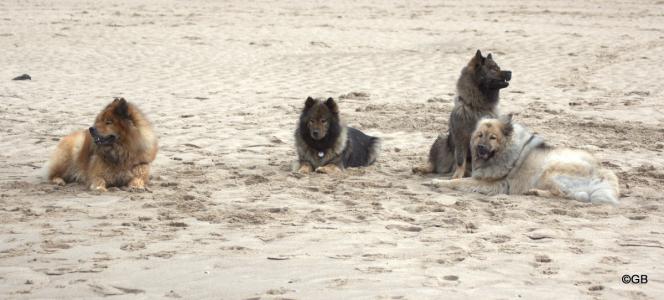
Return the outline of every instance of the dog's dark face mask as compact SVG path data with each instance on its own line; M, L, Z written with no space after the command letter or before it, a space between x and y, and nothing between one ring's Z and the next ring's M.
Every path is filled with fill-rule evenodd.
M119 141L122 138L119 132L126 132L127 128L132 126L128 102L123 98L116 98L113 102L108 105L97 117L93 126L89 128L89 132L95 144L101 146L107 146L112 145Z
M307 126L309 130L310 137L315 140L320 140L326 137L330 127L331 119L331 115L328 109L324 106L319 106L317 111L313 112L313 113L307 122Z
M299 126L300 134L304 141L311 147L319 151L324 151L334 146L342 130L339 117L339 109L334 99L329 98L325 101L318 100L308 97L305 103L305 106L300 117L300 122Z
M309 97L305 103L305 106L301 120L306 126L310 138L316 141L320 141L328 137L329 133L338 121L338 107L334 100L331 97L324 102Z
M475 63L476 73L476 79L480 88L484 90L497 90L508 87L512 75L511 71L502 70L492 58L492 54L488 54L487 57L483 57L479 49L473 59Z
M91 127L90 126L89 131L93 139L93 142L98 145L110 145L116 142L118 138L119 137L115 134L111 133L111 134L104 135L99 133L99 130L95 127Z

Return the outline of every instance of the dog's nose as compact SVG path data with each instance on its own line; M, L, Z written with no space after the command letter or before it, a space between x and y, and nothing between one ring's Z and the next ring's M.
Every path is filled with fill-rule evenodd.
M505 80L508 81L512 80L511 79L512 73L511 71L503 71L503 75Z
M312 130L312 134L314 138L317 138L319 136L319 132L318 130L314 130L313 132Z
M89 130L90 133L94 135L96 132L97 131L95 127L90 127Z
M478 154L483 155L484 155L488 154L489 150L487 146L480 144L477 147Z

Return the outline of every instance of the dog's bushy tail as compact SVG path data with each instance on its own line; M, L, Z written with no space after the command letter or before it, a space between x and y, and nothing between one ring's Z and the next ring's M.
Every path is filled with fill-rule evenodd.
M618 179L612 171L603 169L599 171L598 177L593 178L584 178L563 176L558 178L559 183L562 183L562 185L574 199L581 201L595 203L601 203L618 204L619 190L619 186Z
M617 176L610 170L603 169L599 171L600 178L595 185L591 187L592 192L590 194L590 201L594 203L606 203L617 204L619 195L619 184Z
M376 160L381 150L382 142L381 138L375 137L370 137L369 145L368 150L368 156L367 165L369 165L373 164Z

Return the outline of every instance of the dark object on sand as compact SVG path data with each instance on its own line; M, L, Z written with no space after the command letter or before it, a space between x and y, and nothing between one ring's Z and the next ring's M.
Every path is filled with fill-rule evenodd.
M12 79L13 80L31 80L31 76L27 74L22 74L24 75L21 75Z

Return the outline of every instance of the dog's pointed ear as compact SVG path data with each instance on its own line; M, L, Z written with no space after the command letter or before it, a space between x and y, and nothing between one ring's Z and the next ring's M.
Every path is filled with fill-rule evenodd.
M316 102L317 101L310 96L306 99L304 109L305 111L308 110L315 105Z
M326 100L325 104L332 113L337 114L339 113L339 110L337 104L332 97L331 97Z
M492 60L492 55L493 54L489 53L486 58L490 60Z
M485 58L483 57L481 52L480 49L478 49L475 54L472 61L474 62L474 64L478 66L484 64Z
M125 119L129 119L130 116L129 111L129 105L127 101L123 98L115 98L114 100L115 106L114 113L119 117Z
M513 113L510 113L506 115L502 115L499 119L503 125L502 128L503 133L505 136L509 136L513 133L514 129L512 122Z

